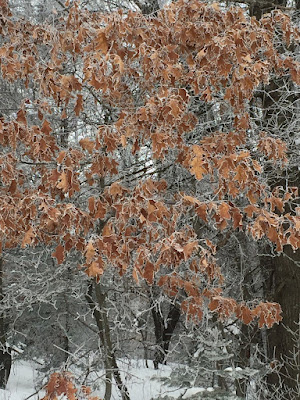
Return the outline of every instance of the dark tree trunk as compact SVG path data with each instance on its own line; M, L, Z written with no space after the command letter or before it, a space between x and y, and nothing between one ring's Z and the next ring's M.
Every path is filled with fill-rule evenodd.
M99 335L104 351L104 361L106 373L106 387L104 400L108 400L111 398L112 380L112 375L120 391L122 400L130 400L129 392L126 386L122 381L112 344L109 323L107 314L105 294L101 290L100 284L97 284L94 280L94 290L97 301L97 307L93 299L93 285L90 284L88 293L86 297L88 303L97 324Z
M261 270L265 272L266 278L264 282L266 296L269 301L277 302L281 305L283 312L283 321L268 331L268 356L271 364L274 368L274 372L267 378L271 393L280 393L281 398L287 400L299 400L300 376L300 359L299 328L300 300L300 250L293 252L290 246L286 246L280 256L274 257L271 251L265 250L265 254L269 252L270 256L260 257ZM264 115L263 126L272 131L272 124L276 130L288 126L293 117L292 113L280 112L280 98L282 89L287 83L281 77L271 81L265 89L268 95L261 99ZM269 12L277 6L286 7L287 0L255 1L249 11L259 20L265 12ZM299 186L300 181L299 172L290 170L288 176L294 176L294 182L288 182L292 186ZM271 186L282 185L279 179L273 178ZM296 100L293 92L288 100L292 103ZM296 7L299 8L299 0L296 0ZM271 121L276 115L276 123Z
M299 324L300 304L300 250L293 252L292 248L289 246L284 249L283 254L275 258L271 257L265 258L265 267L267 267L270 273L269 292L270 300L277 302L281 305L283 313L283 321L279 325L275 325L268 333L269 358L274 369L274 373L269 375L268 380L271 391L281 388L286 400L300 400L300 349L299 332L300 328Z
M237 365L242 368L249 368L250 364L250 349L251 343L249 340L250 333L251 329L252 328L246 325L242 325L241 330L241 340L242 338L239 348L239 361ZM248 383L249 383L247 378L244 378L240 379L236 379L235 383L236 387L236 395L241 398L244 399L246 398L247 390Z
M268 13L274 9L274 7L278 6L281 7L285 7L288 1L284 0L273 0L275 1L269 0L252 0L254 1L250 3L249 9L251 15L256 17L258 20L264 15L262 14Z
M180 316L180 309L177 305L171 304L168 314L166 324L163 316L155 306L152 307L152 314L154 323L155 331L155 335L157 348L155 353L154 358L153 364L155 369L158 369L159 364L166 364L166 359L169 349L170 342L174 331L179 320Z
M279 256L274 256L272 249L266 248L264 251L264 256L260 258L261 269L265 277L264 282L264 288L265 296L268 301L279 303L282 309L282 315L283 319L278 325L274 325L270 330L267 330L268 354L268 358L272 367L275 371L269 375L267 380L271 393L280 391L283 400L300 400L300 339L299 341L300 330L300 249L293 251L292 247L289 245L283 248L283 252ZM289 170L288 176L292 178L289 182L285 180L273 182L271 186L286 186L284 185L300 187L300 175L297 167ZM295 209L300 203L295 200L290 208L286 211L295 216Z
M10 374L11 366L11 352L9 348L7 348L6 341L7 326L4 315L3 311L0 311L0 388L5 389ZM3 288L3 259L1 256L0 261L0 310L4 310L2 305L4 297Z
M9 350L5 347L1 349L0 350L0 387L1 389L5 389L7 384L10 373L11 367L11 354Z
M144 15L151 15L155 16L160 8L158 0L149 0L143 1L137 0L133 0L134 2L139 8Z

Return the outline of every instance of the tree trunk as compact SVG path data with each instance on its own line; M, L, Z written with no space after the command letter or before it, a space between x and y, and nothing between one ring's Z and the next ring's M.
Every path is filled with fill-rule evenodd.
M281 399L292 400L300 400L300 369L299 328L300 300L300 250L293 252L290 246L286 246L281 255L276 257L270 252L270 256L265 256L260 258L261 270L267 272L267 278L264 283L266 294L269 301L277 302L281 305L283 312L283 321L268 331L268 357L274 370L267 380L271 393L280 392ZM263 125L272 130L272 119L276 114L276 121L275 128L279 129L288 125L293 116L291 113L286 113L287 105L282 113L280 109L280 102L281 90L286 84L281 77L271 81L266 88L267 96L262 97L262 104L264 115ZM250 12L259 20L265 12L269 12L277 6L285 7L287 4L287 0L277 0L273 1L255 1L250 8ZM279 185L283 183L276 179L271 182L271 186ZM299 171L296 171L296 183L298 187L300 182ZM292 103L296 100L293 94L287 99ZM299 8L300 2L297 0L296 7ZM295 187L295 181L291 184ZM289 176L293 176L292 172ZM268 253L267 249L264 253Z
M249 6L250 16L255 16L258 20L264 15L262 14L268 13L278 6L281 7L285 7L287 2L286 0L273 0L275 1L269 0L253 0L253 1Z
M0 314L0 388L5 389L10 374L11 366L11 353L9 348L7 348L6 341L7 323L6 325L5 317L3 311L1 311ZM4 297L3 288L3 259L1 256L0 261L0 310L3 310L3 306L2 305Z
M251 343L249 340L250 333L251 327L250 327L246 325L242 325L241 330L241 337L242 339L240 343L239 350L239 361L237 365L242 368L249 368L250 364L250 351L251 351L250 347ZM243 379L236 379L235 381L236 391L236 395L241 398L245 400L247 392L247 387L249 383L249 379L245 378L241 378Z
M279 303L282 309L282 315L283 319L278 325L274 325L267 333L268 358L272 367L274 372L269 375L267 380L271 393L276 393L279 389L283 400L300 400L300 321L300 249L294 251L290 245L284 247L282 254L275 256L269 248L264 250L264 256L260 258L261 269L266 277L264 280L264 288L265 296L268 301ZM286 185L299 187L300 181L300 175L298 171L290 170L289 176L294 177L292 182L281 181L273 182L273 185ZM295 207L299 206L295 200L293 206L288 210L292 215L295 214Z
M277 302L281 305L283 313L283 321L279 325L275 325L268 333L269 358L274 369L274 373L270 374L268 378L268 383L272 392L280 387L285 400L300 400L300 343L299 339L300 292L300 250L293 252L292 248L289 246L284 249L283 254L277 257L269 258L267 266L271 271L270 278L272 287L270 300Z
M144 15L150 15L152 14L153 16L157 15L157 13L160 7L159 8L159 4L158 0L149 0L143 1L137 0L133 0L133 1L139 8Z
M170 342L174 331L180 317L180 310L177 305L171 304L168 314L166 324L165 323L163 315L158 311L156 306L152 306L152 313L154 324L155 330L155 334L157 349L155 353L153 364L155 369L158 369L158 364L166 364L166 359L169 349Z
M98 305L98 309L92 297L93 291L93 285L90 284L88 293L86 297L87 300L98 328L99 335L104 351L104 361L106 373L106 386L104 400L110 400L112 388L112 374L114 378L118 388L120 391L122 400L130 400L128 389L122 380L117 363L112 345L108 318L107 316L105 294L101 290L100 284L97 284L94 280L94 289Z

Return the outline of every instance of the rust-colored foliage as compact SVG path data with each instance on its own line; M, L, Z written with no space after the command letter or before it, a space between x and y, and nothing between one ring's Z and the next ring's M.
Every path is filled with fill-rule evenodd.
M90 388L86 386L81 386L78 390L71 374L67 372L63 372L61 373L53 373L50 377L49 381L45 387L46 393L42 400L59 400L63 394L63 398L70 400L77 400L81 399L90 400L102 400L98 397L92 396Z
M280 166L288 164L287 147L282 141L261 132L257 160L248 148L246 132L252 121L246 107L258 85L267 81L271 72L278 74L289 71L292 80L299 85L299 64L291 58L283 58L274 47L272 39L279 25L287 43L299 39L299 32L292 27L288 17L277 11L257 21L246 17L242 9L232 8L225 12L216 4L210 6L197 0L178 0L152 16L146 17L134 12L108 14L90 13L74 2L66 19L61 18L57 28L11 19L8 9L2 0L0 33L4 39L0 48L2 77L9 82L19 79L26 85L32 81L41 97L31 106L36 108L41 125L30 125L26 113L26 100L13 121L0 120L0 141L3 151L0 160L1 191L0 204L0 231L3 248L34 246L40 243L56 247L52 255L61 264L73 248L85 256L84 268L88 275L99 280L106 269L114 265L121 275L130 267L136 280L145 279L148 284L158 283L171 296L178 295L179 290L187 294L181 308L194 320L201 317L206 298L209 309L224 318L234 315L247 324L257 317L259 325L270 327L281 320L280 306L272 303L260 303L252 308L222 296L223 277L214 257L216 245L208 240L200 242L192 225L179 226L180 217L187 214L197 216L205 223L219 230L243 230L257 240L267 238L279 252L288 244L295 250L300 247L299 215L284 214L285 205L297 195L297 189L271 190L263 176L263 158ZM194 194L168 192L168 183L143 176L139 183L130 186L124 183L116 152L128 149L135 156L144 145L150 148L152 159L164 161L171 151L176 151L178 164L196 180L213 179L213 197L197 199ZM68 118L67 108L72 101L74 117L80 117L85 108L88 92L101 103L119 110L115 121L100 126L95 137L85 137L68 149L63 149L51 126L51 107L59 107L62 121ZM190 108L191 96L198 96L205 102L218 101L230 108L234 116L232 130L228 132L213 132L192 145L186 139L186 135L194 129L198 120ZM98 198L94 192L82 206L73 200L75 194L99 188L99 181L110 177ZM68 379L56 377L49 382L52 391L72 390ZM63 64L72 59L81 66L80 75L64 74ZM32 164L32 170L20 167L19 154ZM137 103L132 87L139 87L140 98ZM50 49L47 60L43 58L44 44ZM96 229L100 220L103 224L102 229ZM40 178L32 180L33 173ZM75 391L69 398L76 398Z

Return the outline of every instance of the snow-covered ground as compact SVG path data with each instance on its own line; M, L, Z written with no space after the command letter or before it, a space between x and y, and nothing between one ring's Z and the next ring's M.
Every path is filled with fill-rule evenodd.
M129 390L131 400L144 400L157 399L158 395L176 398L188 399L197 393L207 394L214 391L212 387L204 388L198 387L187 389L172 388L162 383L161 378L167 378L170 374L172 370L172 366L163 366L160 370L156 370L151 366L147 368L142 360L132 360L119 362L119 367L122 372L122 376ZM37 376L37 371L35 370L34 363L24 362L15 362L12 369L7 388L6 390L0 390L0 400L24 400L28 398L31 400L41 400L45 393L41 390L38 394L35 383ZM116 400L120 398L117 389L114 387L112 399ZM104 393L99 392L95 392L95 395L103 396Z
M24 362L18 361L20 362L13 363L7 387L7 389L5 390L0 389L0 400L24 400L31 395L36 392L35 386L35 382L37 377L37 373L35 369L34 363ZM37 400L43 397L41 392L39 398L38 395L30 397L31 400Z

